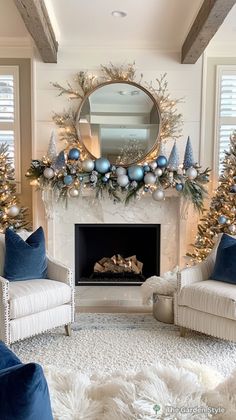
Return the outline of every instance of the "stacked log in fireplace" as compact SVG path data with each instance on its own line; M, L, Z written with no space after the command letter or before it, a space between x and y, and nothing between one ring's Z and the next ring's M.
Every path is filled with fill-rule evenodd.
M143 263L139 261L135 255L128 257L124 257L119 254L109 257L105 257L96 262L94 266L94 271L90 278L98 281L105 282L113 280L118 283L121 282L143 282L146 278L142 275Z

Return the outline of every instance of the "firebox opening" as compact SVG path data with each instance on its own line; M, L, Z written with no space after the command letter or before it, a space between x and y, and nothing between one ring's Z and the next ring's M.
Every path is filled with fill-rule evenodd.
M153 275L159 275L160 265L160 225L146 224L75 224L75 280L76 284L96 285L110 284L108 285L129 284L142 284L145 279ZM137 268L142 266L141 271ZM128 268L132 266L132 270Z

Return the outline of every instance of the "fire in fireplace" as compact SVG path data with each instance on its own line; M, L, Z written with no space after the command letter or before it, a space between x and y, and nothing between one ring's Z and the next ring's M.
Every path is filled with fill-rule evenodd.
M75 224L75 278L76 284L97 285L107 284L111 285L124 284L136 285L144 282L147 277L155 274L159 275L160 253L160 225L146 224Z

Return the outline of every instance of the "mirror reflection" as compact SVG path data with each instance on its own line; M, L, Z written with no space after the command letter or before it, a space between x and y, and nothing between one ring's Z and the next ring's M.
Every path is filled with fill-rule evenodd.
M160 116L156 101L152 97L145 89L134 83L127 83L111 82L96 89L84 100L79 111L77 127L80 137L86 149L94 158L105 157L113 164L127 166L144 159L147 154L156 146L160 128Z

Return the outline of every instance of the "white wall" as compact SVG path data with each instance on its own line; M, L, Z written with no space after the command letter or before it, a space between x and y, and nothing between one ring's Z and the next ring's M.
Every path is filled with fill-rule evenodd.
M178 146L181 158L183 158L184 148L188 134L191 137L196 161L199 160L200 128L201 90L202 68L202 62L200 58L195 65L184 65L180 64L179 54L175 52L164 53L153 50L117 50L111 51L105 50L76 50L67 48L63 50L59 50L58 64L45 64L36 59L34 64L35 102L35 123L33 153L33 158L39 158L46 152L51 131L54 126L52 119L52 112L55 111L61 112L71 106L71 102L62 97L58 97L58 92L50 83L57 82L65 85L67 81L72 82L74 74L81 70L87 70L90 72L98 72L100 64L107 64L111 63L119 65L136 61L137 77L136 81L139 81L141 72L144 74L143 81L152 82L166 72L170 94L174 98L183 98L183 103L178 105L178 111L182 113L184 121L183 131L183 135L178 141ZM38 202L35 202L35 225L42 224L42 207L39 211ZM170 141L165 150L168 154L173 144L173 141Z

